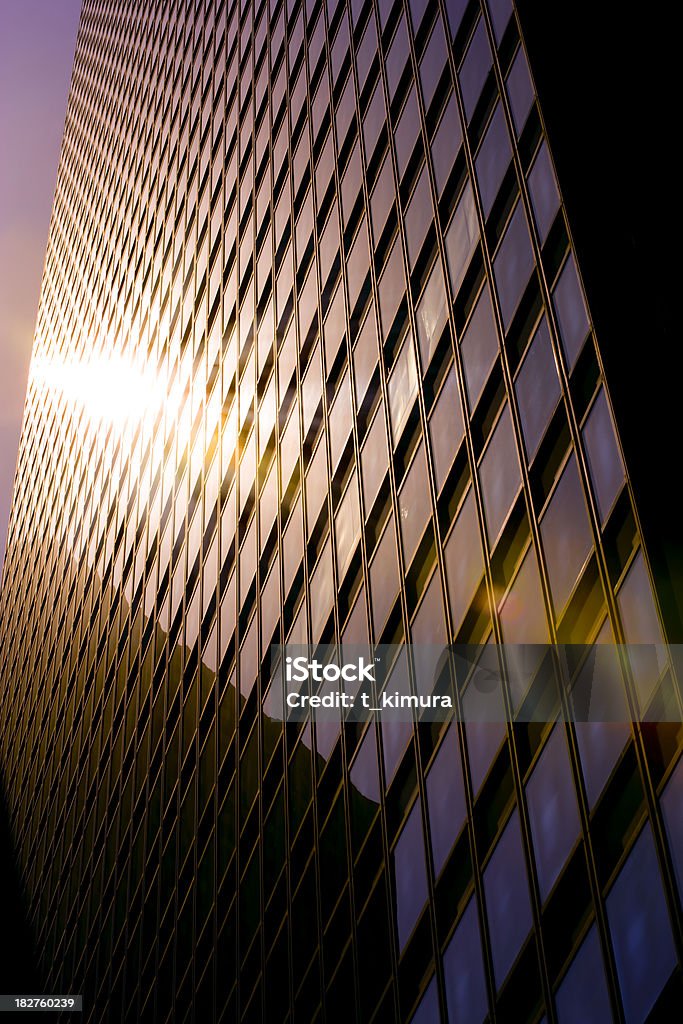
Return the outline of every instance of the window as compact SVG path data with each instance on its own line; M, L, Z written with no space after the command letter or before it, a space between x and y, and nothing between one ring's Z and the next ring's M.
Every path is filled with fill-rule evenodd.
M432 445L432 451L437 488L440 493L445 482L454 459L464 436L464 428L458 383L454 366L451 366L431 416L429 428Z
M244 603L246 597L256 571L257 552L256 537L256 517L253 517L249 530L242 544L240 551L240 602Z
M459 74L464 106L468 122L471 118L492 64L492 59L483 18L480 18Z
M501 626L505 643L540 644L548 642L548 633L537 561L532 547L527 552L521 567L500 609Z
M385 66L390 97L392 100L409 59L409 44L406 26L405 17L402 15L389 50Z
M573 369L585 341L589 328L588 318L581 288L579 282L573 255L569 256L561 273L553 292L553 301L559 324L562 342L569 370Z
M369 271L369 263L370 259L369 252L366 220L363 218L351 250L347 257L348 292L349 308L352 314L356 311L356 306L364 291L365 281Z
M506 28L512 13L512 9L511 0L488 0L488 5L491 16L496 42L500 45Z
M379 789L379 776L377 760L377 746L374 726L371 724L367 730L349 773L351 784L358 793L374 804L379 805L380 794Z
M513 119L518 136L521 135L534 100L534 94L527 63L523 48L520 46L507 79L507 88Z
M683 758L680 758L663 791L660 802L668 839L679 895L683 895Z
M438 573L434 573L430 581L411 626L412 643L419 646L414 649L415 670L417 679L432 681L435 667L434 649L442 647L447 640L444 617L441 584Z
M429 364L448 322L448 304L441 261L437 257L428 282L416 309L416 322L423 372L425 371Z
M563 726L556 724L526 786L526 793L541 899L547 898L579 834L579 817Z
M471 898L453 935L444 953L443 961L448 1019L454 1023L481 1024L488 1016L488 1005L486 983L483 961L479 923L475 898Z
M418 379L414 347L411 336L407 335L402 348L388 382L389 407L394 441L395 445L400 438L402 430L417 393Z
M353 79L350 74L347 79L346 87L337 107L336 116L337 134L338 146L339 150L343 149L346 137L355 114L355 103L353 87Z
M479 298L461 342L461 349L470 408L475 408L498 354L499 348L498 335L494 321L489 288L487 283Z
M434 138L431 148L435 178L439 196L441 198L462 143L462 132L460 120L454 95L451 95Z
M465 821L466 811L460 752L457 730L454 725L449 725L438 751L426 776L426 784L430 834L435 876L438 876Z
M428 987L421 1000L415 1013L411 1019L410 1024L431 1024L439 1019L439 1012L438 991L435 977L433 977Z
M408 721L401 721L397 719L385 718L381 721L383 757L387 789L391 784L400 761L412 734L412 723ZM386 687L388 692L397 691L402 694L409 693L407 647L402 647Z
M303 413L303 435L307 436L322 402L321 365L320 345L317 343L311 356L309 365L301 385Z
M336 470L351 433L352 419L352 410L350 384L350 376L347 368L329 412L329 424L330 446L333 474Z
M471 185L468 181L463 192L446 234L445 243L449 273L454 297L457 295L479 238L479 231L473 194Z
M542 518L540 526L555 610L558 619L566 603L593 546L593 541L575 455L572 453Z
M475 161L476 171L485 216L488 217L512 156L510 141L508 136L502 104L498 103Z
M397 559L395 529L392 517L385 530L370 568L370 577L372 596L373 622L376 636L380 635L399 589L399 576Z
M325 444L319 443L308 470L306 476L307 520L309 537L314 528L327 495L327 466Z
M379 292L380 316L383 335L385 342L391 335L392 328L405 294L406 288L402 253L398 238L396 239L379 283Z
M379 243L395 199L394 178L390 157L388 154L384 160L370 199L371 221L375 246Z
M611 1019L612 1015L597 927L593 925L580 947L558 989L556 996L556 1004L559 1024L600 1024Z
M534 261L527 222L521 201L518 202L494 261L494 273L503 323L507 331L534 266Z
M601 522L604 524L624 483L625 476L623 464L617 443L613 424L604 389L601 388L588 416L582 432L592 481Z
M400 951L404 949L427 899L427 883L424 840L421 816L421 803L419 797L415 802L397 842L393 855L396 893L397 927Z
M469 682L463 697L463 715L465 722L467 745L467 752L473 792L476 797L506 734L505 720L506 716L500 680L497 655L494 647L487 642L479 659L477 668L495 664L494 672L497 680L493 689L479 687L476 677Z
M539 238L542 246L545 241L560 204L560 199L550 159L548 148L544 140L540 148L528 177L529 187Z
M333 600L333 573L331 544L328 536L325 546L311 578L310 588L311 602L311 620L312 638L314 642L318 640L322 629L332 608Z
M403 178L420 133L420 119L415 89L414 85L404 106L396 128L394 138L396 151L399 180Z
M375 417L364 445L361 455L363 494L365 502L366 514L371 510L385 476L388 466L388 454L386 434L383 411L380 407Z
M515 387L528 459L532 462L561 395L560 386L546 320L544 315L523 361L515 383Z
M281 607L279 581L279 558L276 556L273 566L261 594L262 649L265 650L269 644L279 619Z
M521 476L513 432L509 406L506 404L493 433L481 463L479 472L488 534L491 546L494 546L521 485Z
M346 327L344 304L344 290L343 285L339 285L332 300L325 320L324 329L325 352L328 369L333 366L338 352L343 340Z
M280 451L282 488L285 492L299 456L299 422L296 405L290 417L281 440Z
M625 1020L629 1024L645 1020L676 964L676 954L650 823L643 828L607 898L606 907L624 1010Z
M338 561L338 575L341 582L349 565L358 540L360 536L360 513L357 480L355 470L335 517L335 527Z
M422 173L414 190L404 218L409 263L411 271L414 269L423 246L428 231L433 219L433 212L426 166L423 165Z
M387 118L381 81L376 86L363 123L363 132L366 164L369 165L381 133L386 124Z
M496 986L500 988L532 926L532 918L526 869L524 859L518 811L515 809L486 867L483 880Z
M406 477L401 487L399 495L400 524L405 567L409 567L428 521L430 508L429 492L429 483L423 442L421 442Z
M362 92L369 72L377 52L377 38L374 18L371 17L368 22L360 45L357 51L358 85L360 93ZM321 17L321 24L323 20Z
M295 575L303 556L303 539L302 506L300 495L298 496L283 537L284 596L286 597L294 579Z
M357 407L361 407L365 398L378 362L378 343L374 311L372 304L365 318L353 351L353 360L355 375L355 388Z
M479 526L473 492L470 488L444 550L448 593L454 633L458 631L468 610L483 575L484 566Z
M663 638L642 551L639 551L630 567L617 595L617 600L627 645L639 645L630 649L629 654L637 694L641 709L646 706L664 666Z
M447 51L445 38L440 17L437 16L436 24L420 64L420 75L424 100L425 111L429 111L436 89L446 64L447 58Z

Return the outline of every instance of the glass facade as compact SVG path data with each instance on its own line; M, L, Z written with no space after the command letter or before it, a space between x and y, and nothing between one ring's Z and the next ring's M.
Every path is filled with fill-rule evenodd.
M662 640L661 619L595 337L516 13L510 0L149 0L84 0L39 308L2 589L0 668L0 767L45 991L83 993L87 1021L560 1021L665 1019L681 999L681 732L673 725L462 723L283 726L270 715L271 643L648 643ZM671 668L644 658L624 667L625 692L638 709L678 699Z

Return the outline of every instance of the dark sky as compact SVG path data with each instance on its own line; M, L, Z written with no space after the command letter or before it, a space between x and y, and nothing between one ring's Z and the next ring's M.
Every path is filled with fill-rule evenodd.
M4 558L9 509L44 258L80 10L82 0L0 0L0 567Z

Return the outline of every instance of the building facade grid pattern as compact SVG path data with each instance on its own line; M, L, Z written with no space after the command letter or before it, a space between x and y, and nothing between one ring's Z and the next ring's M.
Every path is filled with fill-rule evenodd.
M52 989L84 990L92 1019L189 1020L571 1020L588 988L593 1012L633 1021L680 986L680 856L674 824L682 785L676 728L564 726L559 701L545 726L281 727L268 714L271 642L657 642L661 625L591 323L515 12L510 2L134 2L84 0L39 310L2 589L2 769L45 982ZM627 667L624 694L634 715L679 700L668 664ZM640 922L643 935L658 934L639 988L624 936L635 919L634 895L655 909Z

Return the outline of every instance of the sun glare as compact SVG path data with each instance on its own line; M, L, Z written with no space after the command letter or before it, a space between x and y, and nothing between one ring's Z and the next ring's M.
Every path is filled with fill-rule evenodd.
M153 423L170 398L164 383L149 367L112 353L112 355L95 355L81 359L57 360L49 358L37 359L33 369L34 379L72 406L74 412L81 410L91 425L112 426L116 435L135 428L140 424Z

